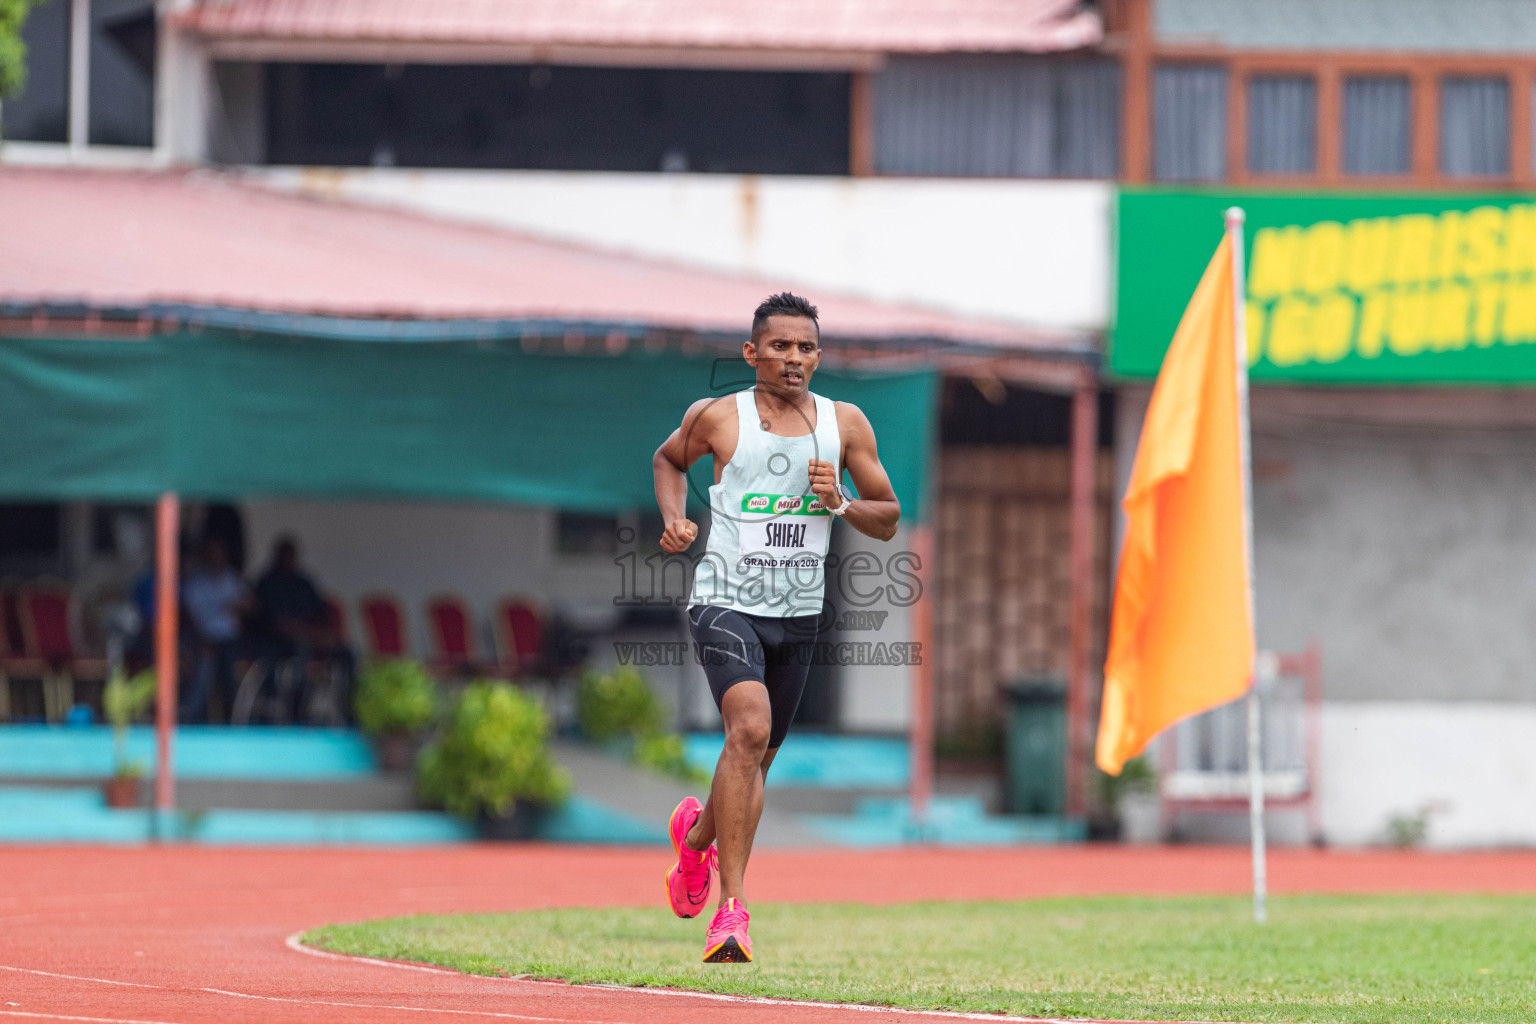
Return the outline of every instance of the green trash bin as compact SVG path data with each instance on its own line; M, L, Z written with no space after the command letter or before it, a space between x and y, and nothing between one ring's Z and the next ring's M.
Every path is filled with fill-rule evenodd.
M1007 770L1006 787L1008 811L1015 814L1062 816L1065 812L1066 792L1066 682L1054 677L1016 679L1005 687L1008 711L1005 744Z

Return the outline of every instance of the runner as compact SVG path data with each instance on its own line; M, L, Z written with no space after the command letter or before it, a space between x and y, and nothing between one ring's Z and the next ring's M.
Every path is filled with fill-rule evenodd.
M719 907L707 931L704 962L748 962L752 957L742 882L764 802L764 780L798 706L811 661L822 607L830 524L835 515L868 536L887 541L894 536L901 509L877 455L873 428L858 407L812 394L808 389L821 355L816 306L786 291L759 304L742 355L756 371L756 386L726 397L696 401L653 458L657 499L666 526L660 545L669 553L684 552L696 538L697 526L685 517L686 470L701 457L713 454L715 482L709 491L713 525L696 571L687 615L696 648L723 719L725 740L706 805L686 797L671 814L668 831L678 858L666 875L668 901L678 917L693 918L708 899L713 868L720 876ZM860 498L839 482L845 467Z

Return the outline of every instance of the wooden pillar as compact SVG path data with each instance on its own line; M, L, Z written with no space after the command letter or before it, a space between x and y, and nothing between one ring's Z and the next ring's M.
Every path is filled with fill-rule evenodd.
M858 177L874 175L874 127L873 84L871 72L858 71L850 74L850 101L849 174Z
M1122 58L1122 123L1122 179L1128 182L1145 182L1152 178L1152 100L1153 84L1152 35L1152 0L1124 0L1117 8L1122 16L1126 43Z
M1510 175L1514 182L1521 186L1528 186L1533 176L1532 142L1532 94L1533 86L1532 69L1527 65L1513 70L1509 77L1510 101Z
M1412 175L1416 184L1427 187L1440 181L1439 151L1440 147L1439 77L1434 69L1420 64L1412 73Z
M1068 814L1083 815L1087 804L1086 780L1092 613L1098 418L1098 386L1091 372L1086 370L1073 395L1071 442L1069 640L1067 715L1067 753L1066 778Z
M912 528L912 551L917 556L920 594L912 609L912 635L920 653L918 664L913 665L910 740L910 796L913 822L920 822L926 817L934 787L934 705L933 682L935 652L933 643L934 635L933 593L937 575L934 559L933 526L919 523Z
M1316 140L1315 144L1316 162L1315 172L1320 183L1335 185L1342 179L1343 171L1342 145L1344 114L1344 78L1341 68L1330 61L1318 68L1317 79Z
M156 723L157 747L157 770L155 786L155 807L161 811L169 811L175 807L174 789L173 740L178 703L179 533L180 507L177 495L168 492L158 499L156 514L156 591L155 628L157 688Z

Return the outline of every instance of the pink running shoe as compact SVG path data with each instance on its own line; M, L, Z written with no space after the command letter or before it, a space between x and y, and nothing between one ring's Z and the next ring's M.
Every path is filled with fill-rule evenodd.
M697 915L708 899L711 886L712 872L717 862L718 852L713 842L705 852L695 851L686 846L685 838L704 808L696 798L690 796L683 799L674 810L669 820L669 837L679 860L665 874L668 903L679 918L691 918Z
M735 963L752 961L751 941L747 931L750 914L736 899L732 898L719 908L707 930L704 963Z

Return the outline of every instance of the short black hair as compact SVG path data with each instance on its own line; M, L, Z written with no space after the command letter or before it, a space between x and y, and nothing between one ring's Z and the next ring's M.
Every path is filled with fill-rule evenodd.
M811 320L816 327L817 339L819 344L819 324L817 307L801 296L785 291L768 297L758 305L754 313L751 331L751 340L755 344L762 331L766 329L769 318L774 315L801 317Z

